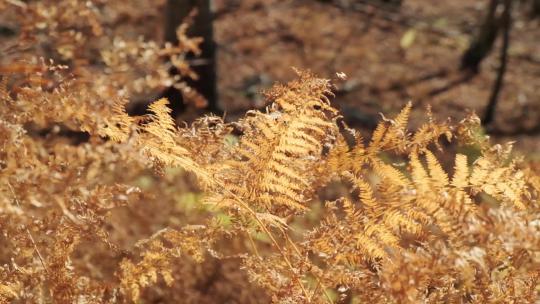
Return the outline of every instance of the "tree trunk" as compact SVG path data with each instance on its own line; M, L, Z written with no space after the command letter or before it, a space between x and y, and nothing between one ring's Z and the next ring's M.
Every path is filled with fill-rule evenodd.
M497 8L500 3L500 0L490 0L488 11L478 34L471 43L468 49L463 55L461 63L461 69L471 71L475 73L479 72L479 66L483 59L489 54L493 47L499 28L499 18L496 17L496 12Z
M487 106L483 121L483 125L489 125L493 122L499 95L502 89L504 76L506 70L508 58L508 51L510 40L511 18L511 10L512 0L504 0L504 10L501 19L501 25L503 29L503 40L501 49L500 60L500 65L498 71L497 76L489 102Z
M540 18L540 0L531 0L531 14L530 12L531 18Z
M192 37L200 37L204 39L203 43L200 46L202 51L200 57L188 56L187 60L193 60L196 64L192 64L192 68L196 73L200 77L196 80L187 79L186 81L189 86L196 90L206 98L208 103L207 108L208 110L217 114L221 112L217 102L216 71L216 56L215 52L216 48L213 38L213 29L211 5L211 0L168 0L165 15L165 40L175 44L179 42L176 35L176 29L189 14L196 8L197 14L192 25L188 31L188 35ZM173 110L173 115L177 115L185 110L185 105L180 91L174 88L169 88L162 94L170 100ZM176 69L172 69L171 74L177 74Z

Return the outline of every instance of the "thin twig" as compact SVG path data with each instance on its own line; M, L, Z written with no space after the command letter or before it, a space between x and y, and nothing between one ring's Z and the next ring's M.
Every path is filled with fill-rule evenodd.
M35 252L36 252L41 263L46 272L48 272L48 270L46 266L43 258L32 235L30 231L25 224L21 224L26 231L29 237L29 238L33 245ZM22 209L18 199L11 184L8 181L7 184L11 192L18 207Z
M504 0L504 9L502 18L503 26L503 43L501 48L500 61L500 65L498 71L497 76L486 110L483 121L483 125L489 125L493 122L494 116L498 101L498 98L502 88L503 84L504 77L507 67L508 55L508 51L510 40L511 18L511 10L512 0Z
M291 263L289 259L277 241L274 236L266 226L259 218L254 210L250 208L247 204L243 202L241 198L231 191L226 188L224 184L209 175L200 172L199 174L204 174L210 180L230 194L239 205L250 213L256 221L263 231L270 239L272 243L277 249L287 265L294 279L298 282L303 293L305 297L309 300L309 295L302 282L297 276Z
M17 6L21 8L27 8L27 4L25 2L18 0L7 0L5 1L13 5Z
M252 247L254 252L257 257L257 258L262 259L259 253L255 243L249 231L246 231L246 233L248 237L248 239Z
M326 290L327 289L320 279L316 274L313 274L315 277L317 281L317 285L322 287L321 288L323 292L323 293L329 302L329 303L333 304L333 301L330 296ZM296 245L285 232L282 228L279 228L280 230L283 234L286 240L290 243L294 250L300 258L304 258ZM314 292L312 295L309 300L309 302L314 295L317 290L316 288Z

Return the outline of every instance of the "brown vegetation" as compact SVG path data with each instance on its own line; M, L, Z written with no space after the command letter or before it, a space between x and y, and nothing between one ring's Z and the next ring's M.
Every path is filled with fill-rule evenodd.
M537 303L540 290L540 174L538 166L513 155L512 144L492 145L484 134L478 118L472 114L457 123L436 120L427 107L425 120L413 132L407 128L412 107L410 102L393 119L383 116L368 139L344 123L342 115L332 104L336 85L305 71L297 71L296 79L284 85L277 84L264 93L264 108L250 111L232 123L215 116L202 116L190 124L176 125L166 98L150 103L146 114L136 116L127 114L128 96L159 96L159 90L175 85L189 97L197 96L182 78L169 75L171 64L185 77L192 77L186 55L197 50L198 40L185 36L186 23L178 29L178 46L128 36L131 30L115 32L118 18L137 18L138 14L151 14L156 6L127 7L115 2L61 0L54 7L42 2L3 1L0 6L21 29L1 60L0 105L0 234L0 303L248 303ZM75 10L84 18L71 17Z

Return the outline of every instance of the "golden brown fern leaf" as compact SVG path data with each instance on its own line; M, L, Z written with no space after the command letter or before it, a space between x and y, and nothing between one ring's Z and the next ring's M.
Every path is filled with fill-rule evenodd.
M429 145L433 144L438 147L438 141L440 137L444 135L449 141L452 137L451 128L447 123L437 123L431 116L430 111L428 114L429 121L420 127L417 131L412 133L407 130L407 125L410 114L413 105L409 102L394 119L387 119L383 117L383 121L378 124L373 133L369 143L366 148L360 135L356 135L355 145L350 151L346 151L343 143L344 139L338 138L337 146L339 150L335 152L331 151L331 164L333 164L330 170L350 171L357 175L361 174L366 168L366 164L377 172L381 177L389 179L404 188L409 188L411 185L409 180L399 169L385 161L381 154L386 153L392 153L400 156L405 157L416 151L425 151ZM439 179L439 184L446 184L443 172L438 168L433 167L433 157L429 156L430 167L431 173L436 174L433 178ZM335 161L334 158L340 158Z
M498 200L502 204L510 205L522 210L528 209L528 201L525 197L527 183L524 172L516 167L516 163L512 162L506 165L497 162L491 161L489 157L481 157L475 161L469 181L473 192L478 193L482 192L491 196Z
M321 173L330 176L340 176L344 172L350 172L356 175L361 175L363 172L368 161L367 153L364 144L364 140L360 133L342 126L339 133L328 154L326 165ZM339 125L339 119L338 121L338 127Z
M441 189L449 185L449 180L448 176L435 156L431 151L425 149L424 153L426 158L430 176L432 183L437 189Z
M327 214L323 223L308 235L309 242L308 247L320 256L324 261L330 265L348 264L357 266L366 261L376 261L388 257L388 253L385 251L384 244L379 243L375 236L376 230L373 225L365 226L366 217L358 210L354 207L350 201L343 199L343 210L345 215L342 219L336 214L334 205L338 202L333 202L327 203ZM367 227L371 228L366 232Z
M100 126L97 131L100 136L107 137L114 141L119 143L124 142L128 140L131 134L135 129L135 119L127 114L124 107L124 102L118 102L112 105L112 115L109 117L103 117L103 122Z
M442 149L438 143L439 138L444 137L449 143L453 137L453 127L449 125L448 121L444 122L437 122L433 117L430 106L427 109L427 122L421 125L414 133L409 144L410 149L421 150L426 150L428 146L433 144L440 150Z
M230 200L231 193L241 198L257 209L269 211L277 216L307 210L306 204L313 192L311 186L318 177L314 174L324 158L323 147L337 131L337 127L332 120L335 110L329 106L328 101L324 94L329 91L328 82L315 78L309 74L301 73L301 78L285 86L278 86L266 94L275 101L265 113L252 111L238 124L242 125L243 133L232 153L236 155L236 159L225 164L217 176L222 177L225 188L220 190L224 201ZM213 201L220 199L214 196Z
M370 143L367 149L370 156L385 151L392 151L396 153L406 155L415 150L417 151L426 149L431 144L438 145L438 139L444 135L449 142L452 136L451 128L446 122L442 123L436 122L433 118L430 110L428 107L428 122L424 123L419 129L412 133L407 130L407 126L413 103L409 102L394 119L387 119L383 117L383 121L380 122L373 133Z
M120 280L120 291L132 301L138 301L144 288L156 284L158 280L158 275L162 277L167 286L171 286L175 279L171 270L173 263L181 263L189 258L193 259L197 264L203 262L206 253L211 247L214 240L220 233L211 226L199 225L190 230L189 226L180 231L167 228L161 230L155 233L149 238L138 242L135 246L141 249L141 260L135 263L127 259L122 260L120 264L120 272L116 274Z
M142 151L150 157L158 166L163 165L173 167L180 167L189 172L195 174L203 185L210 185L215 182L211 177L209 172L197 163L192 157L192 153L179 142L180 134L176 127L170 114L171 110L168 106L168 100L164 99L160 99L150 105L149 109L152 113L148 118L148 122L144 123L139 130L140 134L139 141Z
M333 147L330 151L327 158L327 166L325 169L327 173L338 175L350 169L351 159L350 149L348 145L343 136L338 136L338 137Z
M392 150L394 149L401 150L407 146L402 143L407 143L410 135L407 130L407 126L412 104L410 101L400 112L395 119L385 119L379 123L374 132L368 148L369 154L374 154L384 150Z
M457 154L456 156L454 170L454 175L452 179L452 185L458 189L461 190L463 189L469 185L469 170L467 162L467 156L462 154Z

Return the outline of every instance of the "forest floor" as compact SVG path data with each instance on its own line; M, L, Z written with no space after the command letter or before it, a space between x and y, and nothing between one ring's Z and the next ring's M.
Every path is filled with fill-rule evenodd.
M310 70L322 77L334 79L338 86L335 102L351 125L361 129L370 129L380 117L378 113L394 114L410 100L416 108L412 115L413 127L425 117L426 106L430 104L436 118L459 121L472 111L482 116L495 82L499 61L501 38L497 39L494 49L484 61L478 74L471 76L459 70L461 57L482 21L488 1L437 1L437 6L428 0L406 0L399 10L391 8L383 9L373 6L356 4L363 1L275 1L246 0L232 6L229 1L217 1L218 14L214 28L218 47L218 66L220 103L232 120L247 109L264 107L259 92L278 82L282 82L294 77L293 67ZM540 22L527 17L527 7L517 6L514 10L510 42L508 68L494 121L495 131L492 136L496 142L516 141L517 150L538 159L540 148ZM336 72L347 74L347 80L337 80Z

